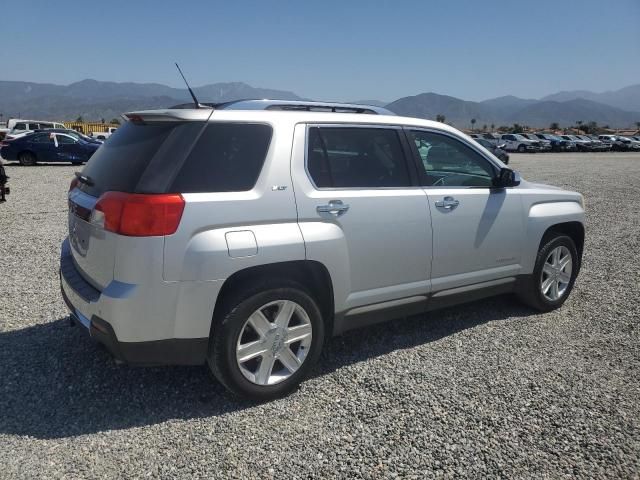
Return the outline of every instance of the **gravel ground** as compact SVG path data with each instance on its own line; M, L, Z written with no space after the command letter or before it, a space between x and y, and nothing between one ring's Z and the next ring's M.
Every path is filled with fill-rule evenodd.
M0 206L0 478L327 478L521 477L550 478L640 478L640 275L640 155L612 154L512 155L512 163L528 180L541 181L583 192L588 210L588 235L583 269L570 299L560 311L538 315L505 296L349 333L330 342L313 377L290 397L259 406L234 399L209 377L206 368L135 368L119 366L68 323L57 280L58 250L66 229L65 196L73 166L6 167L14 190L8 202Z

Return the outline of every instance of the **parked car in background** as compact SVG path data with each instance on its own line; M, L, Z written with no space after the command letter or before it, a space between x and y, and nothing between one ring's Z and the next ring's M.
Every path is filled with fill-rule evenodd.
M17 131L12 131L8 133L5 135L5 139L10 140L22 137L29 134L34 133L34 131L32 130L23 130L25 131L19 130L15 130Z
M14 119L8 119L7 124L8 134L16 134L29 131L34 131L43 129L48 128L60 128L64 129L65 127L62 123L49 121L32 120Z
M42 131L53 133L63 133L71 136L79 140L83 140L91 143L95 143L99 145L103 144L103 140L101 140L85 135L82 133L75 130L64 128L66 129L46 129Z
M551 151L552 150L552 146L551 141L541 138L536 135L532 133L529 133L525 134L521 134L522 136L526 138L534 141L538 141L540 144L540 151L545 152Z
M479 138L474 140L488 150L493 154L505 164L509 164L509 157L508 153L504 149L504 145L499 145L497 146L488 140L484 138Z
M623 148L627 151L639 151L640 149L640 141L633 140L632 138L623 136L617 136L618 141L624 146Z
M640 136L631 136L633 137L629 137L633 140L640 142Z
M535 136L540 139L549 141L551 145L551 150L556 152L567 151L572 151L576 150L575 142L570 141L563 139L556 135L552 134L540 133L536 133Z
M492 144L495 148L501 143L501 139L500 135L488 132L482 132L478 133L473 133L469 135L476 140L483 139L487 141Z
M591 151L607 151L611 149L611 147L598 139L594 137L587 135L577 135L577 137L589 142L590 147L589 147Z
M562 138L566 140L571 141L576 145L576 149L583 152L591 150L591 142L581 139L574 135L566 135L561 135L561 139Z
M535 141L525 137L520 134L503 134L501 137L501 143L505 145L505 151L516 151L521 153L528 152L537 152L541 150L541 144L539 141Z
M613 151L635 151L640 150L640 142L636 142L629 138L623 136L615 135L601 135L597 138L602 141L611 145Z
M39 162L69 162L76 165L86 162L100 146L100 144L83 140L65 133L44 132L40 131L9 140L5 138L0 145L0 156L7 161L19 161L21 165L28 166L34 165Z
M92 137L103 141L110 137L117 129L117 127L108 127L107 130L99 132L91 132L90 135Z
M616 136L614 135L600 135L599 134L598 139L604 143L610 145L611 149L614 150L618 150L618 143L619 143Z
M486 132L481 134L481 138L482 138L490 142L496 146L497 146L502 143L501 142L500 135L495 133Z

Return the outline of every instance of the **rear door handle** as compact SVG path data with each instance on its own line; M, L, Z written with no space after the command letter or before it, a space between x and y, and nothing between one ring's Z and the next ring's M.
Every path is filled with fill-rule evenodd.
M446 210L452 210L458 206L459 205L459 201L450 196L446 196L443 200L437 201L435 202L435 206Z
M345 213L349 208L349 204L345 204L340 200L331 200L325 205L321 205L317 206L316 211L319 213L327 213L335 217L338 217Z

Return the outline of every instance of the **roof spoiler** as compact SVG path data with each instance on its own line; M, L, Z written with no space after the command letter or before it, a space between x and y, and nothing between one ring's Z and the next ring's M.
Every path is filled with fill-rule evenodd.
M154 123L159 122L193 121L209 119L214 109L206 109L198 110L154 110L129 112L122 114L122 118L126 121L134 123L141 124L152 122Z

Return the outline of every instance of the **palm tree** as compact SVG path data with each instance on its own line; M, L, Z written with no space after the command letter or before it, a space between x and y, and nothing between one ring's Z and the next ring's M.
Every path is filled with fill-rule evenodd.
M471 127L472 131L474 130L474 126L476 122L476 120L477 119L473 118L471 120Z
M443 123L444 123L446 119L445 115L441 114L437 114L436 117L436 121Z
M640 132L640 121L636 122L635 121L635 125ZM1 113L0 115L0 119L2 117Z
M556 122L552 122L550 125L550 129L556 131L554 130L559 130L559 124Z
M495 125L493 122L490 126L492 133L495 129Z

